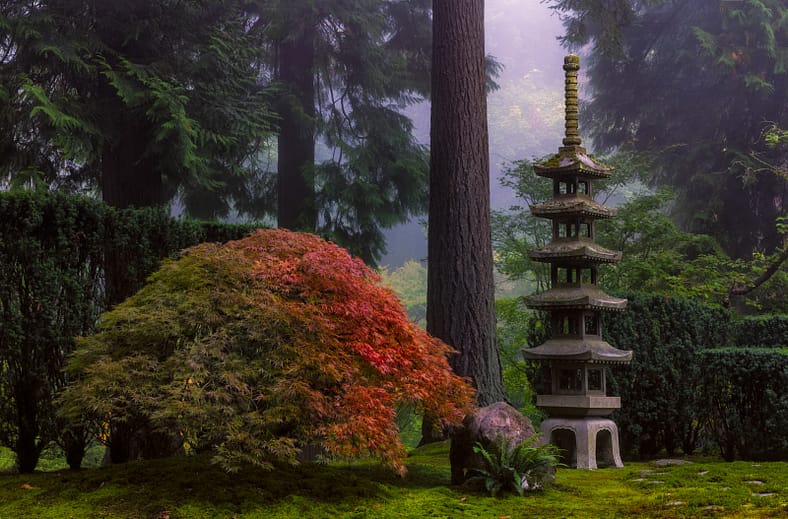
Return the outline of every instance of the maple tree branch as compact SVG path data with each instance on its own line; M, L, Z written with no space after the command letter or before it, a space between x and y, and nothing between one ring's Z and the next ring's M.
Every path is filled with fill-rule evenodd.
M734 283L729 292L729 296L737 296L744 295L754 290L771 278L776 273L780 267L788 258L788 245L786 245L781 253L771 265L756 279L752 283L743 285Z

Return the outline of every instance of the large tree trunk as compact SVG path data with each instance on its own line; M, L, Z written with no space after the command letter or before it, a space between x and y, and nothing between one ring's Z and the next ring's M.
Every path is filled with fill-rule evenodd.
M277 214L279 227L294 230L314 231L317 224L314 177L315 106L314 68L315 50L313 26L301 20L290 25L303 27L291 33L278 46L278 80L282 83L284 92L278 103L278 112L281 118L278 139L278 158L277 189L278 203Z
M164 194L164 190L160 173L155 169L153 161L143 156L149 139L147 129L129 125L127 137L121 142L106 148L102 152L101 176L102 196L105 203L118 208L161 206L168 201Z
M153 140L151 124L146 121L144 117L133 114L126 115L129 109L119 98L116 89L106 80L102 80L98 87L98 94L107 107L105 115L123 121L117 125L125 129L124 135L117 137L102 147L100 168L101 172L100 182L103 201L109 205L117 208L163 206L169 199L165 194L160 171L156 167L155 161L148 153L148 146Z
M491 243L488 142L484 48L483 0L434 0L433 5L433 42L430 188L428 245L428 287L427 330L455 348L459 353L450 358L451 367L460 375L471 377L477 389L477 402L482 406L506 399L496 338L492 248Z
M35 470L43 445L38 441L40 430L38 419L38 406L36 402L38 384L26 380L25 383L15 384L14 393L17 415L17 426L18 430L14 450L16 457L16 468L21 473L31 473Z

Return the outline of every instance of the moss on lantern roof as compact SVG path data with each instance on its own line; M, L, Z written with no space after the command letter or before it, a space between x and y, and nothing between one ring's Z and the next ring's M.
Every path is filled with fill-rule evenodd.
M559 147L559 152L549 158L545 161L534 165L534 171L537 175L545 177L552 177L560 174L575 173L588 178L607 178L612 176L611 169L597 162L592 155L588 154L584 147L578 145Z
M534 260L542 262L563 261L568 261L574 264L579 264L583 265L597 263L618 263L621 259L622 253L617 251L612 251L607 249L596 243L588 238L582 237L577 238L559 238L540 248L529 252L529 257Z
M595 201L587 196L576 194L560 196L539 204L530 205L531 213L534 216L548 218L567 216L582 216L600 218L609 218L615 216L618 211L614 208L608 207Z
M628 300L608 295L594 285L560 284L544 292L523 298L527 307L538 310L548 310L577 309L622 311L626 306Z
M562 338L548 340L538 347L522 349L523 357L528 360L546 361L555 360L568 361L566 360L606 363L629 363L632 359L632 351L619 350L603 340Z

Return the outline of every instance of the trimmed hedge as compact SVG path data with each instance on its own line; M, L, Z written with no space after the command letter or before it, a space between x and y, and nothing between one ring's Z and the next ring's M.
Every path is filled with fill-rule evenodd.
M606 340L616 348L634 351L633 362L625 366L616 366L608 372L610 392L622 396L622 407L614 416L619 426L623 450L630 455L637 453L642 457L649 457L664 448L670 456L680 447L687 454L699 447L703 425L696 419L705 405L701 386L702 364L698 355L703 349L719 347L726 344L728 331L729 315L725 310L706 306L690 300L629 293L627 310L623 313L606 313L603 318L603 333Z
M74 349L74 337L90 333L99 314L138 290L164 257L174 255L183 248L205 241L225 241L242 237L252 230L252 226L217 224L173 219L160 209L114 209L93 198L49 192L18 191L0 193L0 444L12 448L16 452L18 468L23 471L33 470L42 449L52 441L58 441L80 459L79 449L84 447L84 437L78 429L68 428L56 418L54 398L65 382L62 369L66 355Z
M703 367L702 375L705 412L700 415L709 426L709 431L725 459L788 460L788 372L788 349L756 348L725 348L702 351L700 357L700 362Z
M738 346L758 346L774 348L781 348L788 347L788 315L783 314L781 315L768 315L749 317L734 322L732 332L732 344Z
M732 321L729 311L690 300L643 294L627 294L628 306L624 313L608 313L603 316L603 336L614 347L635 352L632 363L625 366L615 366L608 370L608 392L622 397L622 408L613 415L619 426L622 453L627 457L651 457L663 450L672 455L679 449L688 454L701 447L716 446L725 459L788 459L788 347L788 315L773 315ZM538 392L550 391L544 383L550 375L535 369L529 373ZM533 326L528 342L533 347L547 339L543 327ZM765 345L759 349L748 345Z

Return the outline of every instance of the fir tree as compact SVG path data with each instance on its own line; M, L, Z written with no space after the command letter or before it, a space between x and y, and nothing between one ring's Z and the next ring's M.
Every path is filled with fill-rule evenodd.
M785 148L769 147L769 128L784 126L788 116L788 22L788 8L782 0L756 0L723 2L602 0L553 0L551 5L563 14L566 32L563 43L572 48L591 48L588 71L592 93L582 126L590 131L598 149L629 149L648 152L654 157L654 183L674 185L679 195L676 215L686 229L714 235L730 255L747 258L754 250L774 251L782 241L774 220L784 214L788 205L788 179L775 173L787 159Z

